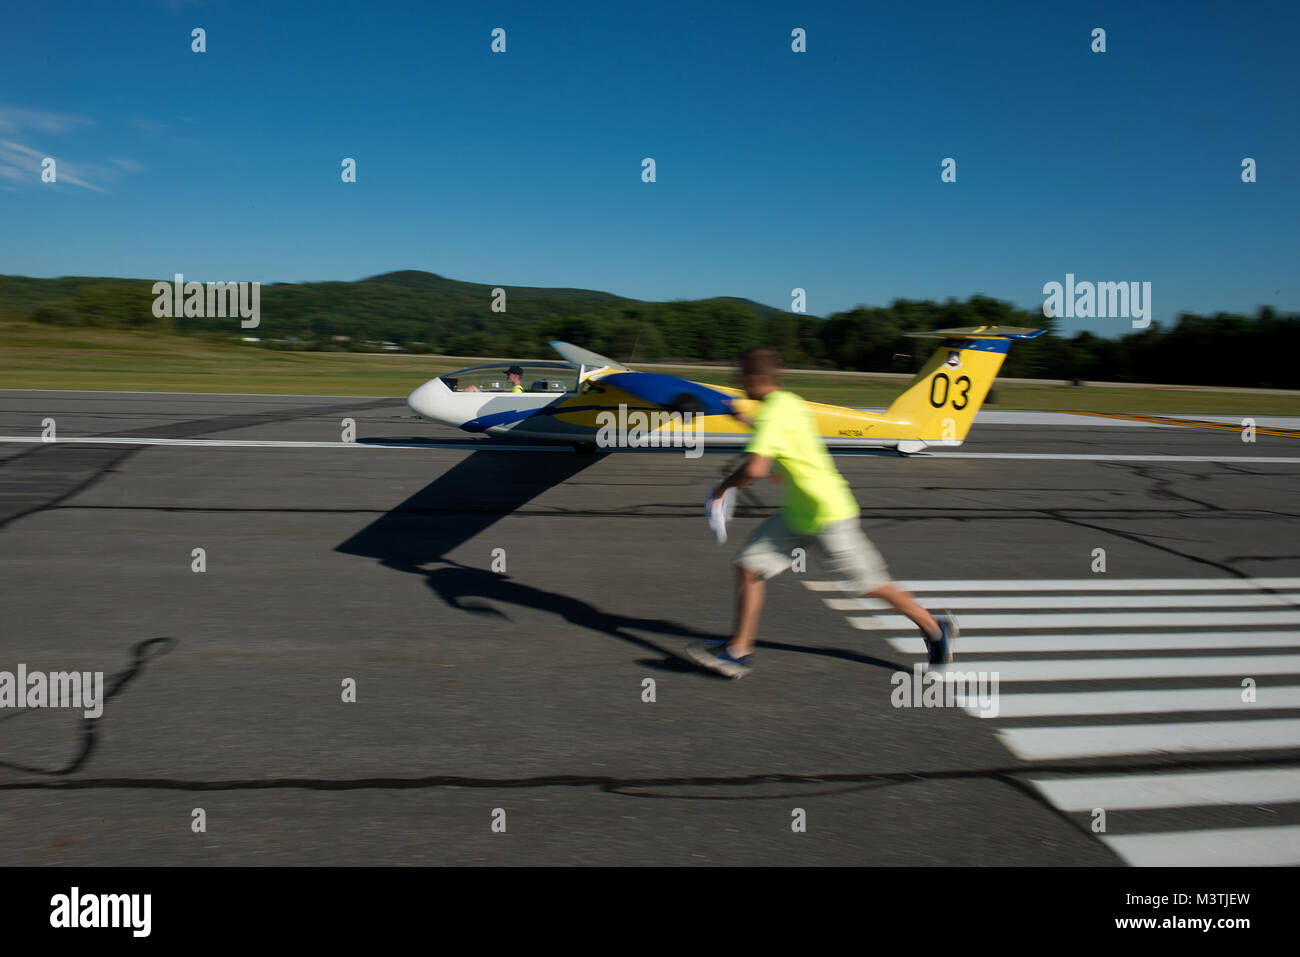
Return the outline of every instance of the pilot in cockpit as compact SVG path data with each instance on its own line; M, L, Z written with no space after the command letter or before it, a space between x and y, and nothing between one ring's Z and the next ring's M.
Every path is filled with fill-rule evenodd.
M526 391L523 387L521 381L523 370L519 365L513 365L506 372L510 387L499 391L513 393L522 393ZM496 390L481 389L475 385L470 385L461 391L467 392L498 391Z

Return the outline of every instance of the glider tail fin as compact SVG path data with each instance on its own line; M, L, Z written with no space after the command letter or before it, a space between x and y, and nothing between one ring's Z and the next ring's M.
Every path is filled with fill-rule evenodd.
M899 425L901 433L911 437L899 445L901 451L917 451L929 445L959 445L964 441L975 416L985 399L1013 341L1034 339L1046 331L1013 327L982 326L907 334L914 337L940 338L942 342L918 374L884 414Z

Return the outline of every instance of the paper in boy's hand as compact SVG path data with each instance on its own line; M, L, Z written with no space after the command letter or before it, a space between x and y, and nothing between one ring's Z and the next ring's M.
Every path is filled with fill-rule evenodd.
M723 545L727 540L726 526L734 514L734 489L729 489L721 496L715 499L713 493L716 484L710 488L709 495L706 499L706 518L710 529L718 543Z

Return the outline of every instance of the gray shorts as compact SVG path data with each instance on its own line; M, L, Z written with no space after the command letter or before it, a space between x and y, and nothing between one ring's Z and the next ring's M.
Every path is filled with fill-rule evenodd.
M879 552L862 531L858 516L831 524L818 533L803 535L790 529L779 510L759 526L738 553L734 561L739 566L769 579L790 568L793 560L792 552L815 538L827 555L830 571L838 581L850 582L856 595L870 592L891 581L885 562Z

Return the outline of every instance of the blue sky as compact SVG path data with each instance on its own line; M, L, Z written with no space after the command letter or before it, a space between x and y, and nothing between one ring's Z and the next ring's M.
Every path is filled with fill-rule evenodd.
M1300 125L1298 121L1300 6L1293 3L787 3L741 3L713 11L698 3L194 3L172 2L13 4L0 39L0 273L272 281L347 280L406 267L494 285L583 286L651 300L737 294L786 309L797 285L814 314L908 298L989 295L1037 309L1049 280L1151 281L1157 321L1182 311L1251 310L1262 303L1300 312ZM1064 331L1129 332L1127 320L1063 320ZM59 183L40 183L41 157L58 160ZM1239 164L1248 155L1258 162L1258 183L1242 184ZM807 30L808 53L790 52L791 29ZM207 30L207 53L190 52L192 27ZM490 53L492 28L507 30L507 53ZM1107 53L1090 52L1092 28L1107 29ZM340 182L342 158L357 159L357 183ZM641 182L641 158L656 159L657 183ZM957 183L939 181L944 157L957 160Z

